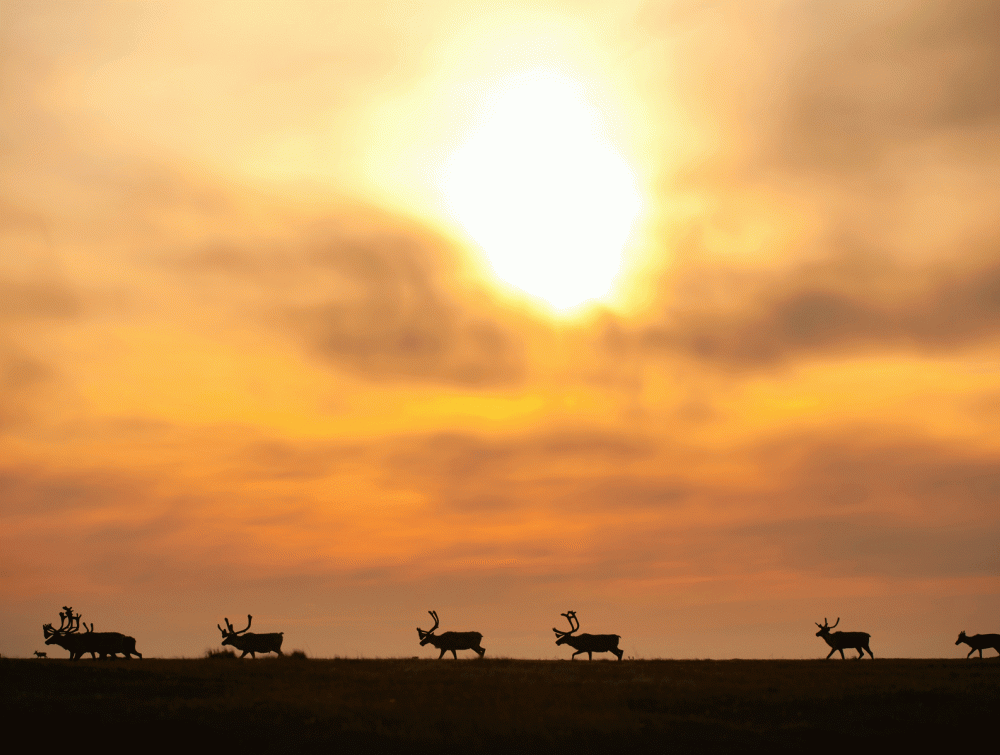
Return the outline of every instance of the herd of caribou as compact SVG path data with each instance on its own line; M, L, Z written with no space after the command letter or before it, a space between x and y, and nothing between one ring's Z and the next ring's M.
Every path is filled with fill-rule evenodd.
M65 607L60 613L61 625L57 628L45 623L43 630L47 645L58 645L69 651L71 660L76 660L89 653L92 658L117 658L119 654L129 660L133 654L141 659L142 655L136 650L136 639L116 632L93 632L93 625L82 624L85 631L81 632L81 614L74 614L72 607ZM554 628L557 646L567 645L575 650L570 659L586 652L591 661L594 653L611 652L621 661L624 653L619 647L620 636L615 634L577 634L580 626L575 610L560 614L568 620L570 629L564 632ZM222 644L242 651L241 658L249 654L255 659L257 653L267 654L273 652L282 655L283 633L251 633L252 616L248 615L247 628L236 630L226 617L226 629L216 624L222 635ZM421 646L431 645L440 650L439 660L449 651L456 660L458 650L472 650L482 659L486 651L481 644L483 636L480 632L447 632L435 634L439 626L437 612L429 611L435 625L429 630L417 629ZM826 660L838 651L843 659L845 649L856 649L860 661L866 651L874 660L869 644L870 634L863 632L830 631L841 621L839 617L832 627L825 618L817 633L831 648ZM969 636L962 630L955 644L965 643L971 647L967 658L978 650L981 659L983 649L992 648L1000 655L1000 634L980 634ZM36 651L35 656L45 658L46 653Z

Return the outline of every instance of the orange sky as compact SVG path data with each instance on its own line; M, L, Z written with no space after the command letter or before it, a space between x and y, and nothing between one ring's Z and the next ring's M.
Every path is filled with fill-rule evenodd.
M826 653L812 622L842 617L842 628L869 631L876 656L954 656L957 632L996 632L1000 626L1000 227L1000 91L1000 12L991 0L951 2L582 2L266 3L0 2L0 655L27 655L43 646L41 626L70 604L99 630L128 632L148 656L196 656L219 643L216 623L253 613L255 630L285 632L285 647L321 656L424 656L414 631L437 609L444 629L481 631L490 656L565 657L550 631L573 608L587 632L619 632L627 657L817 657ZM538 68L580 81L633 172L643 201L612 296L569 313L556 313L496 279L483 252L448 212L435 177L476 124L489 93Z

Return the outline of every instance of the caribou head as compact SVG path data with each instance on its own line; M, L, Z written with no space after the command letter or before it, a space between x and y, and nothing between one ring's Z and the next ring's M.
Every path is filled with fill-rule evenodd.
M233 625L229 622L228 618L224 618L228 631L217 624L217 626L222 634L222 645L232 645L238 638L249 630L252 622L252 616L248 614L248 626L243 630L235 631Z
M839 616L833 626L828 625L828 619L824 618L824 624L822 625L815 623L820 628L816 635L818 637L824 637L830 634L830 631L838 625L840 620Z
M580 625L575 611L569 611L560 615L566 617L570 625L570 629L567 633L554 628L553 631L557 637L556 645L560 645L568 643L572 635L579 630Z
M429 613L434 620L434 626L430 629L425 631L418 627L417 629L420 640L420 645L423 646L431 642L435 631L439 626L439 620L435 611L429 611Z
M43 625L43 632L47 644L55 644L59 638L72 634L78 633L80 629L82 615L73 613L72 607L64 606L62 611L59 614L61 620L60 627L56 628L50 623ZM88 628L85 622L83 626L90 633L93 629L93 622Z

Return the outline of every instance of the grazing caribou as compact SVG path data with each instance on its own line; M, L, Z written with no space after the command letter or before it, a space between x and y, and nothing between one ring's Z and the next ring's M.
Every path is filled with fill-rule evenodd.
M586 651L591 661L593 652L610 652L616 655L620 662L624 653L618 646L621 636L614 634L595 635L585 634L574 635L580 626L575 610L561 614L570 622L570 629L567 633L554 628L553 630L557 637L556 646L566 644L576 650L571 657L573 661L577 655Z
M839 617L832 627L828 625L828 620L824 617L824 625L816 624L820 629L815 636L823 638L832 649L826 657L828 660L835 652L840 651L842 659L845 659L844 648L855 648L859 654L857 660L863 658L866 650L873 660L874 656L869 647L870 634L863 632L831 632L830 630L839 624Z
M43 631L47 645L58 645L69 651L71 660L77 660L88 652L94 659L99 654L102 660L107 657L116 658L119 653L129 660L133 654L141 659L142 655L136 650L136 639L117 632L93 632L93 623L88 627L86 623L82 624L86 632L80 633L80 614L74 614L71 607L64 607L64 611L60 612L61 624L59 628L54 628L52 624L43 624Z
M243 630L236 631L226 617L224 619L229 631L216 624L222 634L222 645L230 645L242 651L240 658L244 657L249 653L255 659L255 652L266 653L274 652L282 657L281 645L283 641L283 632L260 634L248 632L252 622L252 615L248 615L248 626Z
M450 631L437 635L433 634L439 625L439 620L435 611L428 611L435 623L430 630L417 629L421 647L430 644L440 650L439 661L448 650L453 653L453 658L457 660L457 650L473 650L481 659L485 654L485 650L481 645L483 635L478 632L458 632Z
M991 648L1000 653L1000 634L978 634L970 637L966 635L965 631L961 631L955 644L966 643L972 648L967 655L968 659L974 652L979 651L979 657L983 658L982 651L986 648Z

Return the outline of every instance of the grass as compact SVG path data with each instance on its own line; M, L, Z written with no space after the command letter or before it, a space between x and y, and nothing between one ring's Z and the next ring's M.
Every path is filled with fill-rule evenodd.
M294 752L333 747L342 752L592 752L613 750L691 752L779 751L842 752L861 746L954 747L993 732L1000 695L1000 663L989 660L765 661L593 661L308 659L304 657L217 663L218 653L204 659L108 661L0 660L0 708L13 724L34 732L39 746L54 722L78 744L95 743L171 751L192 745L254 746L255 750Z

